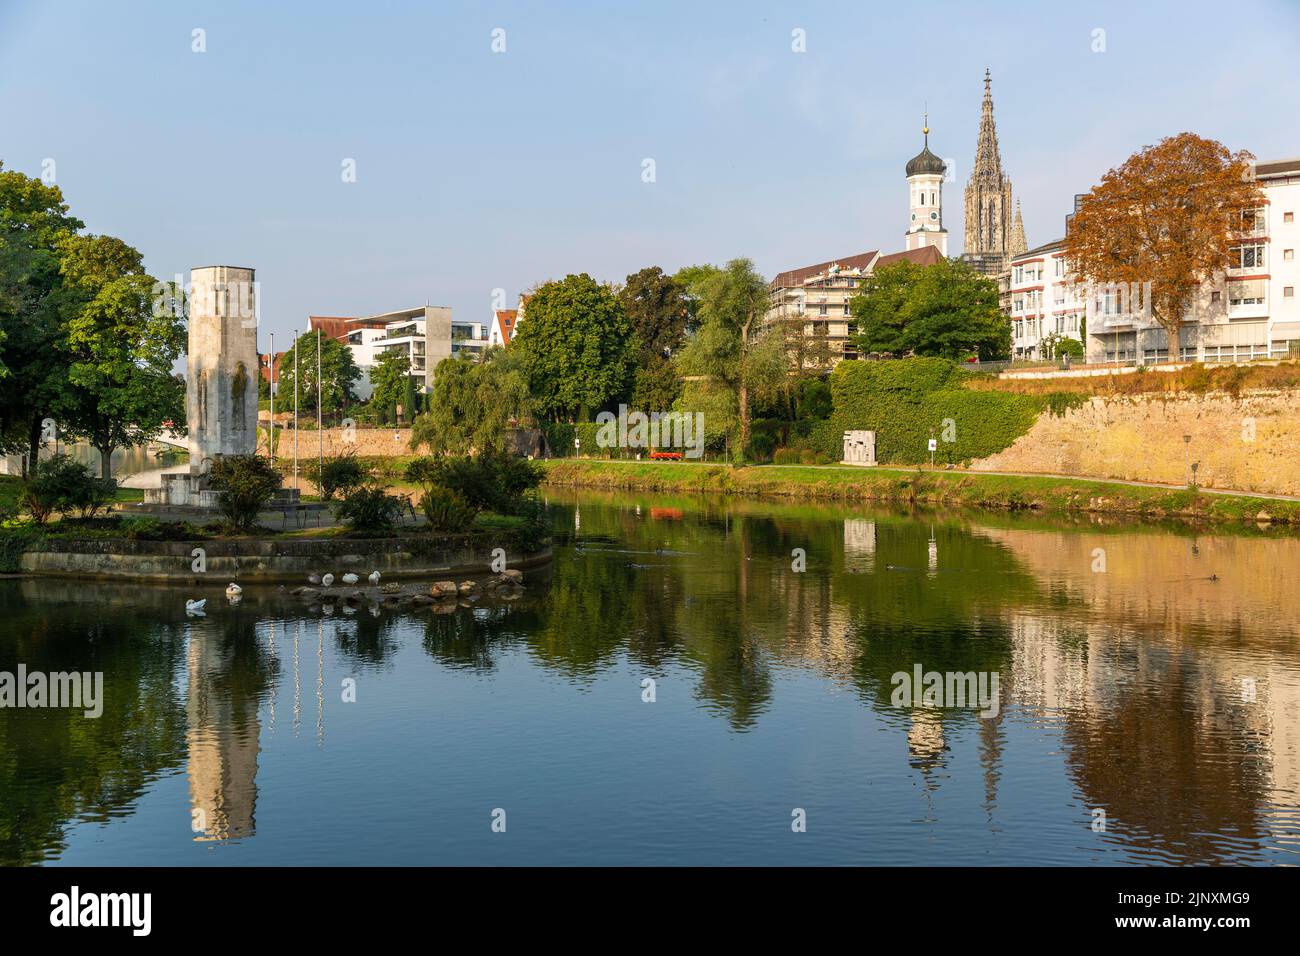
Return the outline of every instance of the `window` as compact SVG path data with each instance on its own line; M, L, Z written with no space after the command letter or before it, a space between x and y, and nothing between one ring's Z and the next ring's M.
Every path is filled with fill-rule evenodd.
M1211 303L1219 303L1222 297L1220 291L1213 291L1211 294Z
M1283 298L1294 298L1294 286L1288 286L1283 288Z
M1018 284L1024 281L1024 268L1021 266L1016 266L1014 272L1014 281Z
M1287 249L1283 251L1283 257L1284 261L1294 261L1294 249Z
M1236 247L1232 250L1233 260L1231 268L1250 269L1265 267L1265 243L1250 243Z
M1265 301L1265 281L1256 279L1238 282L1229 282L1229 305L1234 306L1262 305Z
M1283 215L1283 222L1288 224L1294 222L1294 212L1285 212Z

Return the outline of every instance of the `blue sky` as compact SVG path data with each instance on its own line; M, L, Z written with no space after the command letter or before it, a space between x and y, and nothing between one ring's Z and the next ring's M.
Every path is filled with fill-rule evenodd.
M366 314L428 303L453 306L457 318L487 320L493 289L503 288L511 305L522 288L575 271L614 281L648 264L665 268L748 255L765 274L870 249L901 250L908 213L904 163L920 149L921 113L928 102L933 150L956 163L957 181L944 192L951 254L962 249L961 193L974 155L984 68L991 68L1003 162L1021 201L1030 245L1058 238L1073 198L1137 148L1187 129L1267 158L1300 155L1300 1L1205 3L856 2L510 3L19 2L0 0L0 161L35 176L48 158L73 209L93 231L117 234L140 249L159 278L217 263L255 267L261 284L263 328L280 334L305 325L306 314ZM356 159L357 182L340 180L345 158ZM191 52L193 29L206 31L206 53ZM805 30L807 53L790 50L795 28ZM642 183L642 160L655 160L656 182ZM491 52L495 28L505 29L506 52ZM1091 51L1097 28L1105 30L1105 53Z

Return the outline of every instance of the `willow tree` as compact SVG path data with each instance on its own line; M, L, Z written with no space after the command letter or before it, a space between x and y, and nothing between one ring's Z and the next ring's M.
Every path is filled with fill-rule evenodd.
M676 357L678 368L687 381L703 382L709 388L720 388L734 396L740 447L743 453L749 442L752 400L771 398L784 386L788 368L780 333L766 328L763 323L768 304L768 285L748 259L733 259L723 268L709 265L684 268L677 276L695 300L699 327Z
M1253 156L1247 151L1230 152L1222 143L1183 132L1133 154L1121 166L1106 173L1101 183L1083 198L1067 229L1065 253L1078 280L1087 284L1147 288L1144 299L1153 319L1168 335L1170 358L1176 357L1180 330L1200 285L1217 281L1233 263L1234 249L1253 228L1256 213L1265 199L1253 176Z

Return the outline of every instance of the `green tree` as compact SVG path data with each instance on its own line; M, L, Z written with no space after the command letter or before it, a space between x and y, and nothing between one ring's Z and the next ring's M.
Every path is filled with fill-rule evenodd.
M411 380L409 356L404 348L395 348L382 351L370 372L370 380L373 391L369 404L376 414L377 421L383 425L396 420L396 406L402 404L404 415L409 419L411 407L407 402L407 390Z
M321 401L324 415L340 412L356 400L354 385L361 375L348 345L319 332ZM317 364L318 330L309 330L290 346L282 362L277 380L277 392L291 403L296 379L298 381L299 409L314 412L317 406ZM294 347L298 349L297 363L299 369L295 374Z
M171 370L186 346L186 331L180 310L171 306L177 294L145 273L139 252L120 240L109 236L66 236L59 243L63 291L70 314L63 339L55 345L66 364L68 389L55 401L55 410L65 432L86 438L101 454L101 476L109 479L111 455L115 448L146 443L160 434L165 420L185 420L185 385Z
M506 431L512 424L524 422L531 417L529 389L519 354L513 349L496 348L487 349L481 362L462 358L445 358L435 369L428 410L414 419L411 446L417 449L423 446L436 455L464 455L475 451L482 453L501 449Z
M1009 357L1011 344L1010 324L999 310L997 284L958 260L947 259L926 267L904 261L878 269L849 304L859 330L855 343L861 353L879 352L899 356L911 354L961 360L975 353L983 362Z
M719 390L734 398L735 426L741 450L749 445L752 400L770 399L785 385L787 366L779 333L761 329L768 302L767 284L748 259L733 259L723 268L712 266L692 266L677 274L695 301L700 326L677 355L678 370L695 385L687 394Z
M588 422L595 411L628 393L633 373L636 343L626 310L613 291L584 273L545 283L537 289L528 302L526 320L519 325L509 348L517 354L538 414L557 420L573 418Z
M7 453L27 453L26 463L36 462L42 431L42 419L51 415L56 400L67 388L66 358L55 347L65 334L67 314L61 293L63 282L58 244L85 225L71 215L59 189L15 171L6 171L0 163L0 446Z
M681 392L681 382L670 358L682 345L689 325L694 317L693 302L685 285L656 266L646 268L628 276L618 295L630 320L639 346L638 360L633 384L631 400L633 406L647 411L672 409Z

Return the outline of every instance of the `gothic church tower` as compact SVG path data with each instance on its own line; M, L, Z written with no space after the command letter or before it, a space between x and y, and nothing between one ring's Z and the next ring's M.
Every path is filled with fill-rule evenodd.
M990 74L986 68L984 94L977 150L971 175L965 190L965 246L962 258L984 275L995 276L1005 271L1013 250L1014 212L1012 202L1012 184L1003 171L994 118ZM1019 228L1016 245L1023 244L1023 227Z

